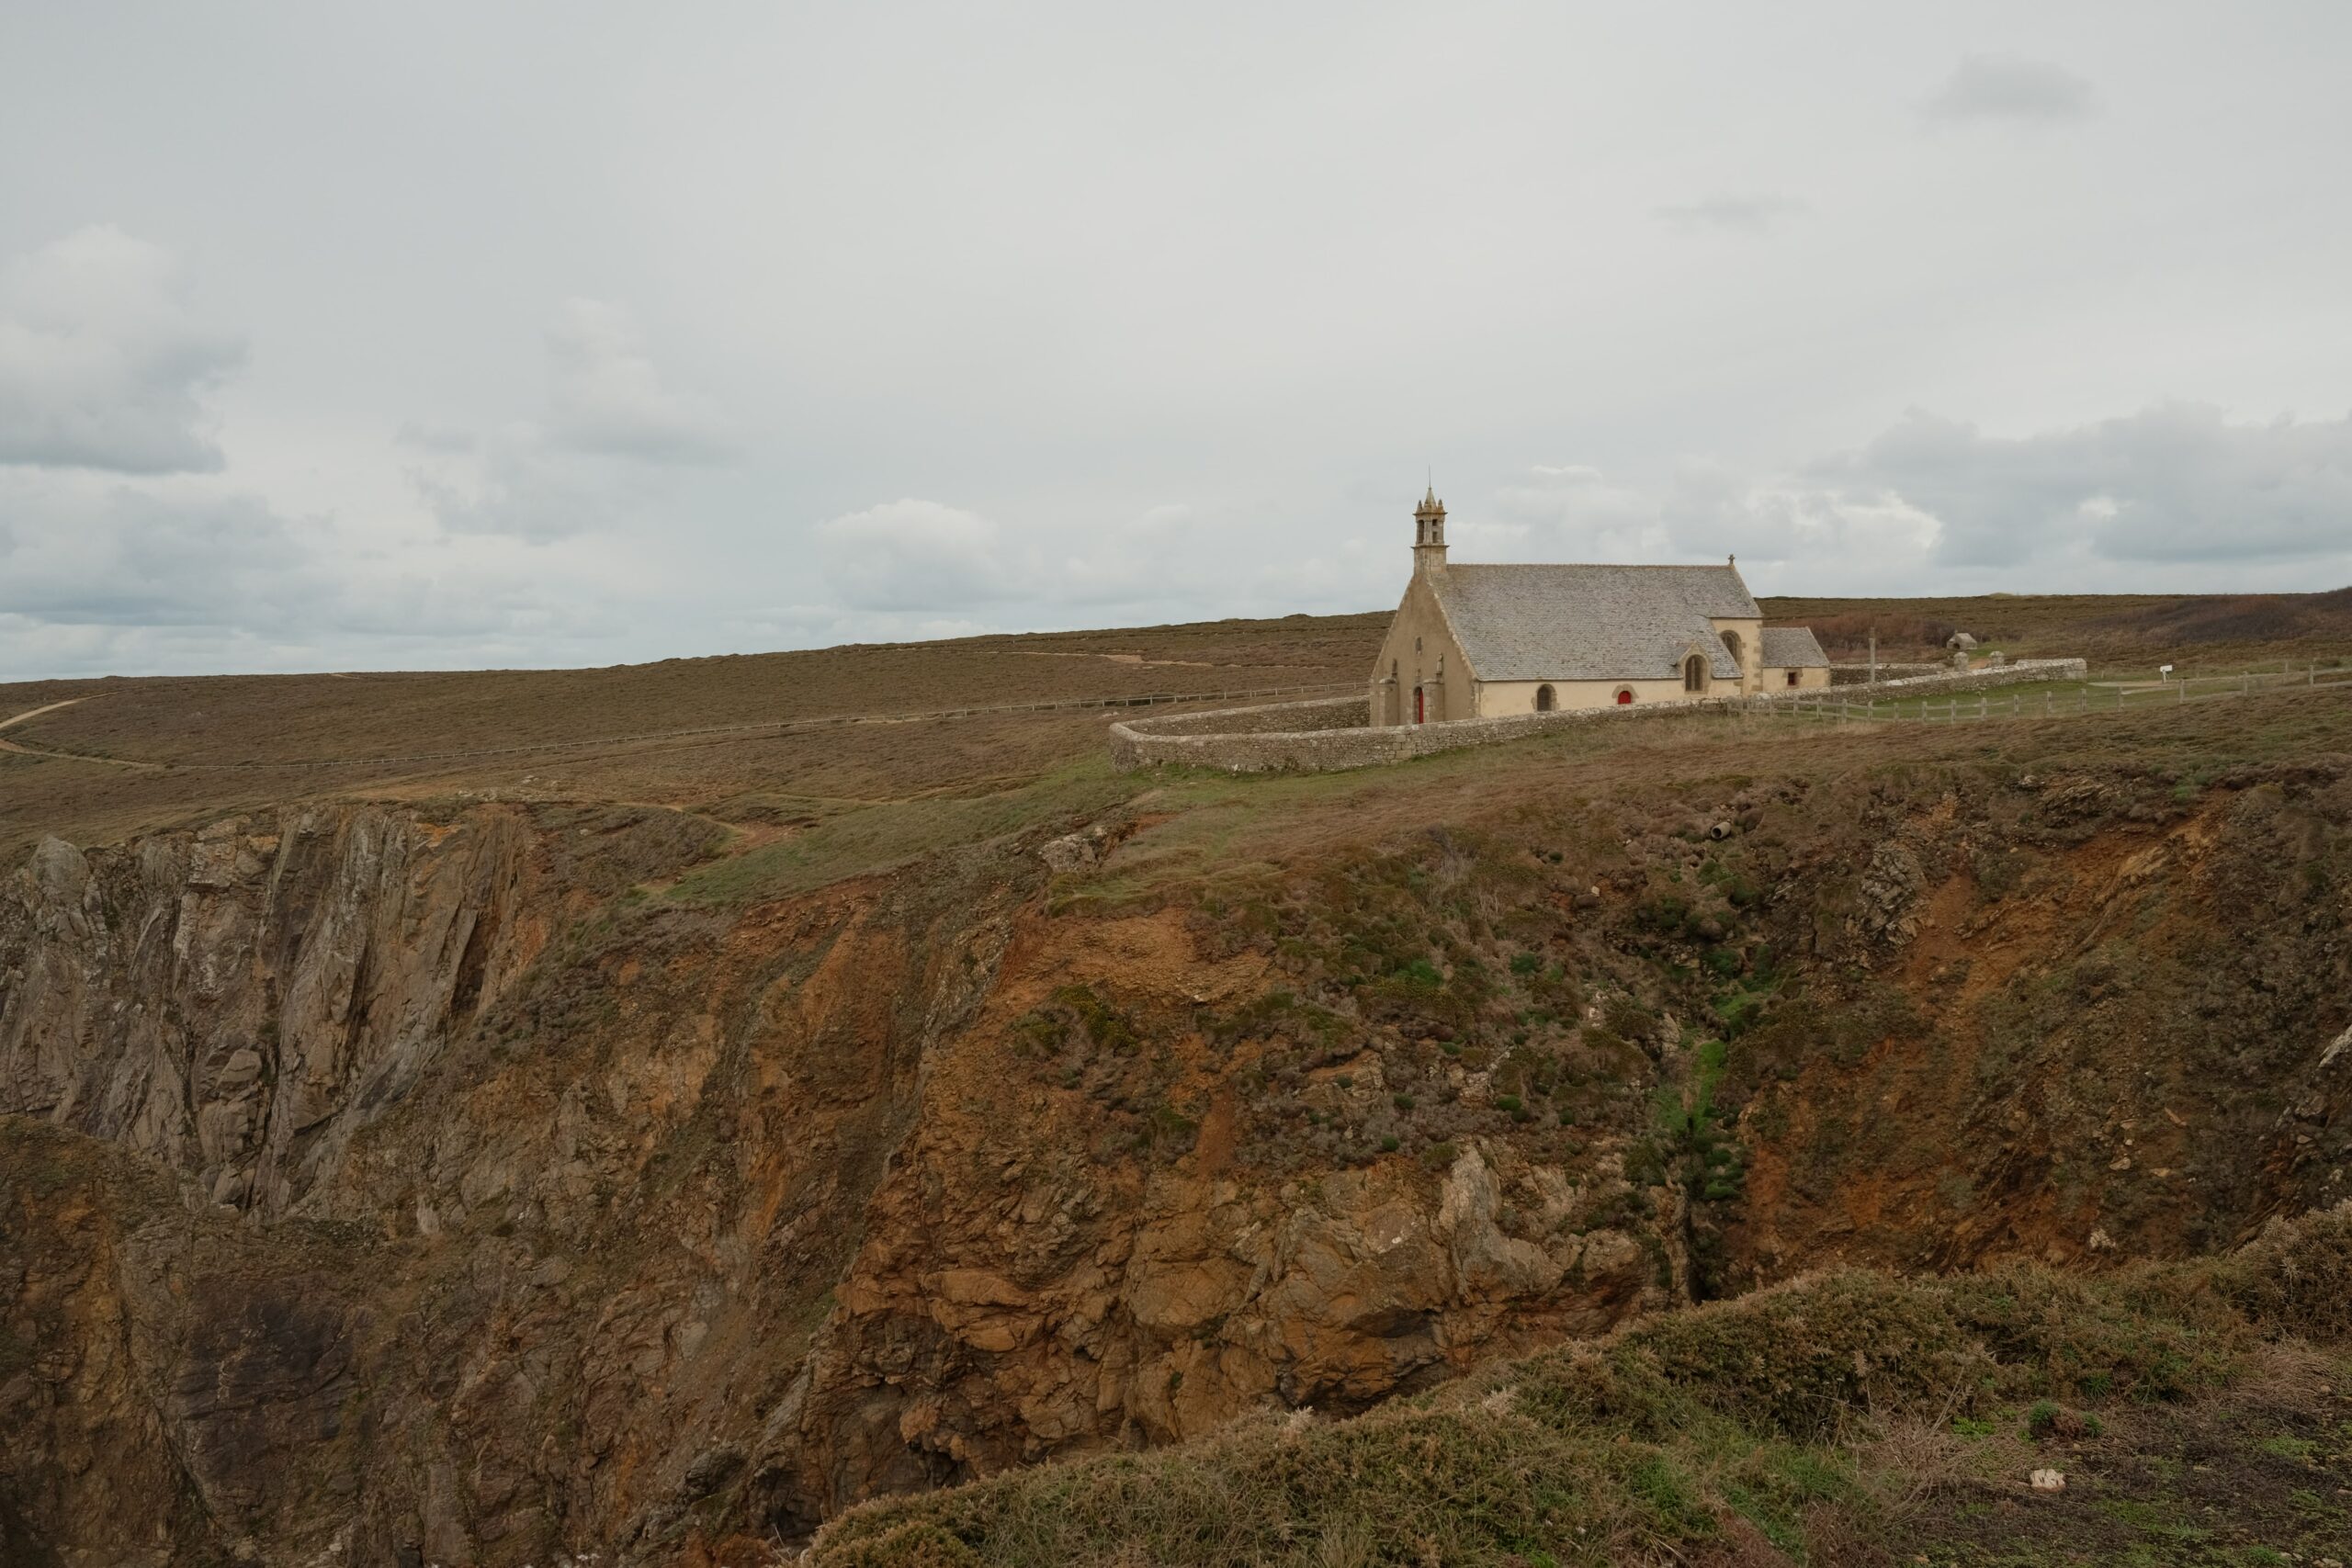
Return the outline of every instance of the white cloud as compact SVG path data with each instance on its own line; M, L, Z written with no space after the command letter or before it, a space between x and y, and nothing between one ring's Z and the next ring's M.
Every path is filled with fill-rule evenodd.
M222 462L204 397L242 361L243 349L236 336L200 323L187 298L179 266L171 253L109 226L84 228L14 263L0 274L0 463L82 468L144 474L219 469Z
M401 433L410 482L444 528L455 535L506 536L539 546L622 525L633 504L644 502L650 487L643 477L623 467L549 446L537 425L518 424L483 436L445 432Z
M710 463L730 456L731 445L718 413L705 401L669 388L643 346L634 318L619 306L588 298L567 299L548 335L554 438L560 444L591 452L628 457L650 462Z
M670 389L643 348L633 319L619 306L578 297L565 301L547 336L548 411L546 422L518 421L486 433L425 420L404 421L396 434L411 484L447 530L457 535L505 536L540 546L628 527L659 510L672 493L661 472L682 466L717 463L733 456L724 423L705 401Z
M1938 519L1894 496L1854 496L1792 479L1740 476L1711 459L1689 458L1677 465L1672 484L1660 506L1660 521L1673 549L1681 555L1711 558L1737 557L1749 561L1868 561L1882 567L1919 561L1938 543L1941 531Z
M828 579L842 604L861 610L939 610L1003 597L1012 581L1001 531L990 519L924 499L907 498L825 521L816 532Z
M1810 209L1806 203L1794 198L1767 195L1740 196L1720 195L1692 203L1656 208L1654 216L1670 227L1688 231L1702 230L1764 235L1786 221L1806 215Z
M1188 595L1197 591L1207 578L1221 577L1230 583L1238 576L1234 564L1244 557L1225 537L1227 520L1204 516L1191 503L1161 503L1115 525L1073 531L1055 540L1057 549L1046 551L1043 563L1026 572L1035 592L1066 604L1100 606L1148 604L1158 598Z
M1996 121L2033 125L2051 125L2085 119L2098 112L2098 99L2091 83L2073 72L2054 64L2031 61L2011 53L1967 55L1924 108L1928 121L1941 123Z
M1448 525L1465 559L1503 559L1502 550L1526 559L1644 559L1665 547L1656 499L1641 488L1613 481L1594 466L1573 465L1532 465L1525 476L1496 491L1492 501L1500 523L1467 517Z

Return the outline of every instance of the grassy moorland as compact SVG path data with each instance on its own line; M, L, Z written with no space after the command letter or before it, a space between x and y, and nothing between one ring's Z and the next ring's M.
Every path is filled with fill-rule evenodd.
M605 801L675 806L745 824L798 822L934 795L981 797L1023 787L1057 767L1100 751L1110 708L987 713L913 723L827 721L1045 703L1352 683L1370 664L1379 617L1302 617L1110 632L989 637L663 662L592 670L51 681L0 686L0 720L54 704L72 703L0 732L0 853L13 854L43 830L96 842L265 805L332 798Z
M882 806L1025 791L1099 753L1114 709L984 713L925 723L826 722L1023 704L1301 686L1346 687L1367 670L1387 617L1368 614L855 647L586 670L63 680L0 684L0 720L68 703L0 732L0 854L15 855L43 831L98 842L265 805L327 798L586 800L663 805L740 824L813 824ZM1872 626L1883 659L1927 658L1958 627L2016 657L2081 653L2100 674L2143 676L2162 661L2208 674L2352 656L2352 601L2341 593L2228 597L2000 595L1951 600L1767 599L1771 620L1815 626L1835 658L1860 658Z
M2145 674L2163 662L2210 674L2316 660L2324 662L2352 654L2352 588L2315 594L2181 595L1995 595L1895 600L1779 598L1763 602L1772 621L1812 626L1834 659L1860 658L1874 628L1882 658L1931 657L1954 631L1967 631L1983 644L2018 657L2080 656L2090 661L2094 674Z

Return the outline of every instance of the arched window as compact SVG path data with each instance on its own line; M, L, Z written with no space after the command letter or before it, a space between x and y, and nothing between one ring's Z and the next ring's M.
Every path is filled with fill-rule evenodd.
M1631 705L1634 700L1634 693L1629 688L1621 687L1615 694L1615 703L1619 705Z
M1555 710L1556 699L1555 688L1549 683L1539 686L1535 694L1534 704L1536 712L1551 712Z
M1745 664L1742 640L1736 632L1725 631L1721 634L1721 637L1735 665L1744 668Z
M1702 693L1707 690L1708 675L1707 661L1703 656L1694 653L1684 661L1683 673L1686 693Z

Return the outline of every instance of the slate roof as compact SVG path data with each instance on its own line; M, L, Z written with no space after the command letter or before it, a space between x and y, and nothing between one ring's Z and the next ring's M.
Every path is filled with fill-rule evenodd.
M1733 566L1637 566L1577 564L1454 565L1431 575L1431 585L1476 678L1484 681L1672 679L1692 645L1708 654L1714 677L1736 681L1740 671L1711 625L1711 618L1755 620L1761 612Z
M1767 627L1761 630L1760 663L1763 668L1797 668L1826 667L1830 661L1810 627Z

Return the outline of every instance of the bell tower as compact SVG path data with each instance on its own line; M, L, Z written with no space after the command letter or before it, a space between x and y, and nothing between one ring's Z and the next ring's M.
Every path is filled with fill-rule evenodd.
M1432 483L1415 512L1416 534L1414 547L1414 569L1416 575L1442 572L1446 567L1447 550L1444 529L1446 512L1442 502L1435 496Z

